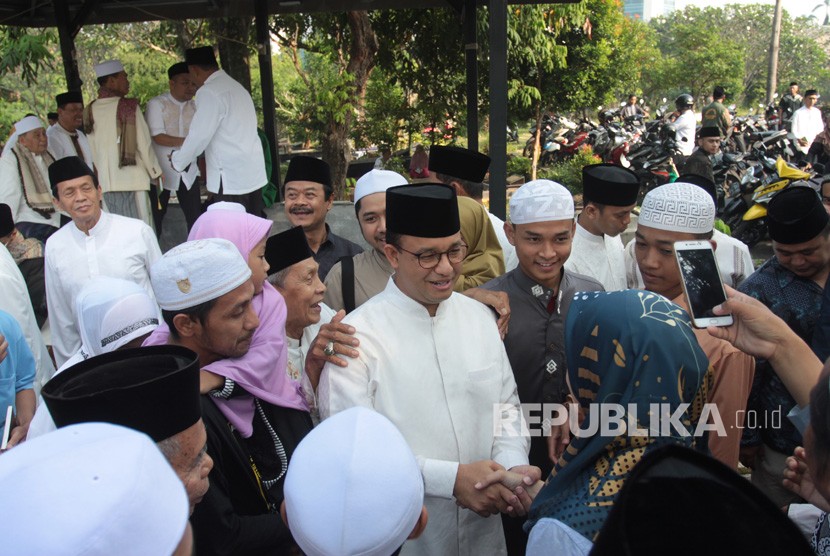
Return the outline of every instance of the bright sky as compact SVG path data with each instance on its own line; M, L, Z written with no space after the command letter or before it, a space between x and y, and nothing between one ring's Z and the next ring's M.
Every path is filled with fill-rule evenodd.
M681 9L688 5L693 5L701 7L712 6L720 6L726 3L749 4L764 4L775 5L775 0L676 0L676 8ZM810 15L812 8L816 7L820 2L820 0L783 0L783 7L793 18L804 15Z

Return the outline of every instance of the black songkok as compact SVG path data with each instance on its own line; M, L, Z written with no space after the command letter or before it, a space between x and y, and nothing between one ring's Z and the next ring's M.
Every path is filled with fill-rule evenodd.
M219 67L212 46L202 46L185 50L185 62L187 65L208 66Z
M328 187L332 186L331 174L329 165L324 161L315 157L305 156L296 156L290 160L284 181L286 184L292 181L307 181L321 184Z
M90 358L53 377L42 389L43 398L57 427L88 422L105 422L124 426L145 433L157 442L171 437L189 428L201 418L199 383L200 367L197 355L189 349L180 346L164 345L116 351Z
M12 233L15 226L10 206L4 203L0 203L0 237L4 237Z
M440 174L475 183L482 183L485 177L491 161L490 157L476 151L454 146L445 146L435 145L430 148L429 157L429 170Z
M455 189L443 184L400 185L386 190L386 219L388 232L424 238L442 238L451 236L461 230Z
M806 242L811 240L823 232L828 222L828 215L819 196L812 188L804 186L794 186L777 193L770 201L768 207L768 223L769 235L774 241L784 244L797 244Z
M639 179L634 172L623 167L611 164L595 164L584 167L582 172L584 200L619 207L628 206L636 203L640 187Z
M188 64L185 62L179 62L169 67L167 71L168 79L172 79L176 76L181 74L185 74L189 73Z
M278 234L269 237L266 242L265 257L270 267L269 271L269 275L274 274L299 262L313 257L314 255L309 246L304 232L301 226L297 226Z
M69 91L56 95L55 99L57 107L64 108L66 104L73 103L79 103L83 104L83 99L81 91Z

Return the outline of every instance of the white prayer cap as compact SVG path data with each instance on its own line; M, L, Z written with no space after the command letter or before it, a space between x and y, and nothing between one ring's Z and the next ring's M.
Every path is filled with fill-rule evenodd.
M98 275L86 283L75 299L77 319L80 331L82 344L81 348L84 358L114 351L135 339L154 330L160 324L158 307L144 288L132 281Z
M4 554L84 555L89 556L103 555L143 556L149 554L172 554L182 539L188 521L189 503L183 484L152 440L144 434L124 427L102 423L86 423L67 427L23 443L0 456L0 532Z
M389 170L373 169L359 178L356 182L354 193L354 204L358 203L363 197L376 193L384 192L390 187L409 184L408 180L400 174Z
M119 73L125 70L122 64L119 60L108 60L94 66L94 70L97 78L103 77Z
M190 308L218 298L245 283L251 277L251 270L235 245L228 240L213 238L186 242L173 248L163 255L151 268L151 281L158 305L164 310L175 311Z
M423 505L424 487L418 464L406 441L394 425L383 415L363 407L355 407L332 416L313 429L299 444L290 461L284 485L284 494L288 524L294 538L302 551L310 556L388 556L401 546L416 526Z
M239 203L223 201L219 201L208 206L207 211L220 210L226 210L240 212L246 212L245 207Z
M711 196L702 188L689 183L677 182L663 185L652 190L644 198L638 220L638 224L661 230L694 234L708 233L713 230L715 215L715 207Z
M35 116L27 116L22 119L14 124L15 133L18 137L28 132L40 128L44 128L43 124L40 119Z
M541 179L531 181L521 186L510 198L510 210L509 221L514 224L524 224L551 221L569 220L574 218L574 202L572 194L561 184L548 180Z

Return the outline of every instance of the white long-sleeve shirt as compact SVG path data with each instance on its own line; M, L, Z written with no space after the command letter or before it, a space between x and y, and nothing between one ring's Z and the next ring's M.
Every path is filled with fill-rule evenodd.
M263 187L267 182L262 146L257 133L257 117L251 96L241 85L222 70L218 70L209 76L195 96L196 112L191 123L189 132L181 148L172 155L172 163L174 168L182 173L203 151L205 155L207 178L207 189L213 193L218 193L221 182L224 194L237 195L249 193Z
M34 314L26 283L18 267L10 253L4 246L0 245L0 310L10 314L19 324L24 334L26 342L34 356L36 367L36 372L34 386L35 392L39 394L40 388L55 374L55 369L43 339Z
M504 230L504 221L498 217L488 212L488 216L490 220L502 249L505 263L505 272L508 272L514 269L518 266L518 259L515 248L509 241Z
M791 125L791 130L794 136L798 139L806 138L808 142L806 146L797 145L797 148L803 153L807 153L816 135L824 130L824 126L820 110L814 106L809 108L803 106L794 112Z
M570 271L592 277L602 284L606 291L616 291L626 289L626 276L624 262L624 247L619 236L611 237L606 235L598 236L591 233L577 222L570 255L564 266Z
M676 131L676 141L682 155L686 156L690 156L694 150L695 146L696 120L695 113L691 110L687 110L676 119L674 123Z
M140 220L103 212L99 221L86 235L72 223L66 225L48 239L46 245L45 274L46 290L53 349L57 365L62 366L82 346L75 313L75 296L90 278L101 275L133 281L141 286L155 299L150 279L150 267L162 255L153 230Z
M49 127L46 131L48 142L48 150L55 160L71 156L79 156L83 159L90 168L93 168L93 163L92 150L87 137L81 130L76 131L77 140L81 149L82 153L79 155L76 150L71 138L71 134L58 123Z
M147 103L145 116L151 137L163 134L181 138L187 137L195 111L195 104L193 100L182 102L176 99L168 92L151 99ZM153 147L162 170L162 186L168 191L177 191L181 175L171 165L168 155L177 148L161 145L153 141Z
M459 464L491 459L507 468L528 463L529 438L521 435L494 435L494 413L505 405L516 409L519 402L514 377L492 313L484 305L457 293L439 304L435 316L431 317L424 306L404 294L391 278L386 288L347 316L343 321L355 327L360 344L358 359L348 359L346 368L325 364L318 389L320 415L324 418L353 406L369 407L386 416L397 426L416 455L424 478L426 506L430 516L430 525L421 537L404 545L402 554L457 555L501 554L505 551L501 520L483 518L471 511L457 506L452 496Z

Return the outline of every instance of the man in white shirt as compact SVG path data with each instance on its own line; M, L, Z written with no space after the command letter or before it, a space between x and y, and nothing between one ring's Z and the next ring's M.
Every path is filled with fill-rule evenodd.
M23 332L26 342L34 357L36 370L34 386L35 393L39 394L41 387L55 374L55 369L37 323L25 280L17 265L8 250L4 247L0 246L0 304L0 310L9 314L17 321Z
M180 148L189 131L196 107L193 97L196 91L196 86L190 76L187 64L182 61L173 65L168 69L169 91L148 101L146 109L146 119L157 157L162 170L162 191L159 197L160 209L156 223L156 232L161 235L163 218L166 213L171 193L175 193L186 220L188 233L201 213L200 186L195 180L195 165L192 172L183 177L172 167L168 155L171 149Z
M679 115L674 122L677 145L681 153L685 157L690 156L693 152L695 147L696 119L693 109L694 99L690 94L682 94L674 101Z
M15 124L16 142L10 150L0 158L0 202L7 204L10 208L17 229L27 238L32 237L45 242L60 226L60 215L52 205L47 168L53 160L47 149L47 137L42 122L35 116L27 116Z
M186 50L185 59L191 78L199 88L195 96L196 112L192 120L189 131L180 149L167 155L174 170L184 172L200 154L205 153L207 189L221 200L241 203L249 213L260 217L264 207L260 189L267 183L263 150L257 131L257 116L250 93L240 84L219 68L212 47L204 46Z
M815 89L810 89L805 92L803 100L803 106L795 111L792 120L792 132L797 141L797 149L802 153L806 155L816 136L824 130L824 124L821 115L821 111L815 106L818 101L819 96Z
M467 196L483 205L484 182L491 160L487 155L472 150L459 147L436 145L430 148L429 163L430 179L449 185L455 189L458 196ZM508 240L504 230L504 221L488 211L488 215L499 242L502 248L506 273L518 267L518 259L515 248Z
M82 93L78 91L69 91L56 96L58 120L56 124L49 127L46 132L48 140L48 150L55 160L70 156L77 156L83 159L90 168L94 168L91 147L87 137L83 131L83 113L84 107Z
M76 353L82 344L75 311L75 296L91 277L101 275L133 281L141 286L155 299L150 279L150 266L162 256L154 233L150 227L139 220L103 212L101 208L102 191L95 176L79 157L67 157L52 164L48 170L55 205L70 215L72 220L51 237L46 245L45 272L46 290L53 349L56 361L59 366Z
M594 278L602 284L606 291L614 291L626 289L626 279L623 254L625 250L619 235L629 226L631 211L635 206L640 187L639 180L635 173L627 169L610 164L596 164L583 167L583 209L577 219L576 228L570 255L564 265L568 270Z
M519 402L514 377L493 316L486 306L452 291L467 249L461 238L455 190L442 184L393 187L387 190L387 228L385 252L395 270L385 290L348 315L343 322L354 327L360 354L341 368L330 363L324 367L318 391L322 418L355 406L370 407L389 418L400 430L417 458L425 482L425 501L431 524L419 539L405 543L402 554L499 554L505 551L501 520L484 518L500 511L514 512L501 490L477 490L474 485L493 470L511 468L527 472L529 440L522 435L494 435L494 408L516 408Z

